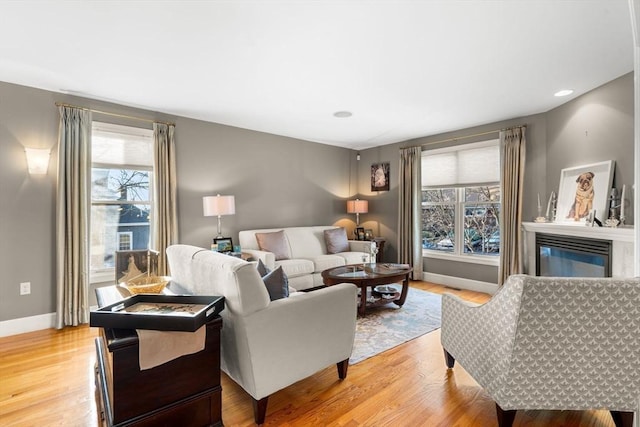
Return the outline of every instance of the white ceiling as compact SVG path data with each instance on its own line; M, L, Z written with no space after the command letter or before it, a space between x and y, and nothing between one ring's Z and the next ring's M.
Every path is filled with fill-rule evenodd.
M546 111L585 92L633 70L633 47L628 0L382 1L345 0L341 1L12 1L0 0L0 81L24 85L317 142L356 149L361 149ZM566 87L576 90L569 98L554 98L553 93ZM350 118L335 118L332 113L343 109L354 113Z

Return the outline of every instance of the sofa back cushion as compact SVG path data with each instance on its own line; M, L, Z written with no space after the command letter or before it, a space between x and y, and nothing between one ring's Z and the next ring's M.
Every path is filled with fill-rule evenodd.
M254 264L245 261L237 258L194 246L184 245L173 245L166 249L172 280L188 291L196 295L220 295L225 297L225 309L234 314L247 315L267 307L270 302L269 294Z

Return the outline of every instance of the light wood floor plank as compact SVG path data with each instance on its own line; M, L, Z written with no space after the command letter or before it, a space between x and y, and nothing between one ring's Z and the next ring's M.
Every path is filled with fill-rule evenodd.
M265 426L339 426L343 427L372 426L486 427L496 425L494 402L458 364L453 370L446 370L440 342L440 331L435 331L349 367L348 377L339 382L335 365L270 396ZM48 330L0 338L0 426L37 426L92 427L98 424L95 400L94 376L96 328L84 327ZM516 418L515 427L614 427L607 411L520 411ZM226 426L254 426L251 399L240 387L223 374L223 420ZM412 282L413 287L437 293L450 292L472 302L483 303L490 298L486 294L449 288L424 282Z

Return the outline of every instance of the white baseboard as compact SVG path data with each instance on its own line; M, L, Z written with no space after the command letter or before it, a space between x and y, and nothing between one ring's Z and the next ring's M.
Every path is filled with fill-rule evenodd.
M479 292L487 293L493 295L498 291L499 287L497 284L450 276L426 272L423 272L423 280L429 282L454 288L463 289Z
M55 327L56 313L49 313L45 314L22 318L8 320L0 322L0 337L9 336L24 333L53 328Z

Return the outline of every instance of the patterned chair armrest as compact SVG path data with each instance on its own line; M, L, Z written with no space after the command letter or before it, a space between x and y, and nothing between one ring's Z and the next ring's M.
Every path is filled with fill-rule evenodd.
M512 276L489 302L479 306L466 302L451 294L444 294L442 300L442 319L441 342L444 349L459 362L476 381L485 388L490 391L500 383L507 371L514 340L522 291L522 278L518 276Z

